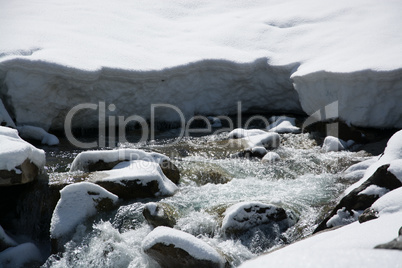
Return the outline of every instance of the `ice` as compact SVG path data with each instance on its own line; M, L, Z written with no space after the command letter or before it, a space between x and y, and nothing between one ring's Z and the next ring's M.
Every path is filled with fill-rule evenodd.
M44 151L36 148L19 137L17 130L6 127L0 126L0 170L9 170L7 171L16 170L17 166L21 165L27 158L40 169L43 169L46 160Z
M71 0L60 3L48 0L27 3L21 0L16 0L3 5L0 11L0 31L2 38L0 46L0 78L3 85L0 90L4 102L12 109L17 125L26 124L62 130L64 117L71 108L80 103L98 103L99 99L116 105L115 115L128 116L137 115L150 119L150 103L167 103L178 106L186 117L198 114L233 114L237 112L236 101L242 101L242 111L259 108L269 112L275 111L304 112L311 114L338 100L339 118L353 125L375 127L402 127L402 107L398 101L402 96L401 86L402 82L402 34L400 30L402 2L366 0L346 1L293 0L277 1L238 1L230 4L215 1L189 2L178 0L168 2L161 0L149 2L124 0L118 3L107 1L85 1ZM96 127L98 111L87 110L73 117L75 127ZM158 113L158 119L173 120L178 114L173 110Z
M96 206L100 200L105 198L110 199L113 203L117 203L118 197L99 186L95 184L87 182L82 182L65 186L60 192L61 197L60 198L53 213L51 221L50 232L52 238L59 238L73 231L75 227L87 218L96 214L97 210Z
M354 222L336 230L319 233L315 235L286 247L244 263L239 267L244 268L253 268L266 267L267 263L274 267L374 267L398 267L402 261L402 254L396 250L385 250L373 249L376 245L388 242L395 238L401 225L402 212L390 214L384 214L380 218L360 224L359 222Z
M149 161L139 160L133 160L131 161L125 161L118 164L111 170L98 172L94 175L101 177L101 181L112 181L117 182L122 181L137 180L141 181L143 186L147 186L148 183L155 180L158 184L159 190L155 195L173 195L179 188L170 180L165 176L160 167L159 163Z
M25 125L26 126L17 126L17 130L18 130L20 136L25 139L31 139L41 141L42 144L46 144L51 146L59 144L59 139L54 135L47 132L42 128L38 127Z
M78 154L74 160L71 165L70 171L75 171L80 170L85 171L88 165L100 161L107 163L119 161L140 160L155 162L159 164L164 160L170 160L167 156L157 153L153 152L146 152L142 150L136 149L118 149L116 150L101 150L85 151Z
M177 248L180 248L186 251L192 256L197 259L202 260L209 260L215 263L221 263L223 267L224 260L217 251L205 242L185 232L170 228L161 226L156 228L150 233L146 236L143 242L142 246L144 250L149 249L158 243L162 243L166 245L170 244Z

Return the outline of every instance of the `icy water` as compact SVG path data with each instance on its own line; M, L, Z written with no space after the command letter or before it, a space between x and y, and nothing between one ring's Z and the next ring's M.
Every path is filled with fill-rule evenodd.
M241 150L237 145L228 146L223 134L183 139L177 143L172 143L172 139L162 137L154 142L145 144L125 143L117 147L136 148L163 153L169 156L180 169L181 175L179 190L174 196L156 199L141 199L126 203L113 212L101 214L78 227L74 237L66 246L66 253L49 257L45 267L160 267L142 252L141 245L143 239L151 230L142 215L143 206L149 202L162 202L172 206L178 211L178 219L175 228L192 234L208 243L226 255L232 266L237 266L244 261L288 243L301 239L312 232L318 221L347 186L354 182L342 180L341 172L352 164L366 159L364 153L342 152L323 153L314 140L309 138L309 134L281 134L281 146L275 150L281 157L280 161L273 163L263 163L258 159L231 158L230 155ZM280 239L274 239L263 232L255 232L248 237L237 240L225 237L221 232L220 227L224 210L229 206L242 201L258 201L278 205L292 212L298 220L297 224L280 235ZM79 151L60 146L59 149L48 150L48 170L51 182L72 178L67 172L70 163Z

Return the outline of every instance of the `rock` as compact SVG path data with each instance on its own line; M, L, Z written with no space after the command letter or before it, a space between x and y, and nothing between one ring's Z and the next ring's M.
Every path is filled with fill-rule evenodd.
M17 126L17 131L18 129L19 134L23 139L31 141L39 141L43 144L49 145L51 146L59 144L59 139L54 135L49 133L42 128L34 126L26 125L22 126Z
M134 160L132 161L124 161L115 166L112 170L95 172L90 175L89 180L101 186L110 192L115 194L121 198L126 199L144 198L148 197L165 196L172 196L178 189L176 185L164 175L158 163L139 160Z
M331 136L327 136L324 140L322 147L322 149L324 152L328 152L345 150L347 147L347 143L341 139Z
M4 126L16 129L16 126L14 122L7 111L2 101L2 99L0 99L0 126Z
M245 158L258 158L262 159L267 153L267 150L262 146L256 146L258 147L250 148L246 149L238 153L231 155L232 158L238 158L236 157Z
M225 259L212 247L202 240L197 238L190 234L174 229L166 227L157 227L146 236L143 242L142 247L145 253L153 259L158 262L161 267L166 268L186 267L190 268L195 267L224 267L225 263Z
M25 184L34 181L37 177L39 173L39 168L28 159L27 159L20 165L15 167L15 170L10 171L6 170L0 170L0 186L9 186L14 185Z
M338 211L342 211L349 214L349 217L353 217L356 221L360 213L357 211L363 211L370 207L380 196L378 193L384 194L387 192L402 186L401 182L395 175L388 171L389 164L380 167L375 171L373 175L366 180L363 184L353 190L344 197L340 201L327 218L322 221L315 230L314 233L321 231L334 226L326 224L334 217L338 217ZM345 223L350 223L348 219Z
M387 243L383 244L381 244L374 247L377 249L389 249L402 250L402 227L401 227L398 234L399 236L395 239Z
M118 199L118 197L95 184L87 182L82 182L68 185L60 191L60 198L52 215L50 229L50 234L52 241L52 252L55 253L61 251L63 245L67 242L77 226L88 218L102 211L108 211L116 207Z
M149 224L153 226L154 228L159 226L163 226L172 227L176 224L176 221L177 213L173 207L167 204L163 203L158 203L150 202L152 203L147 203L144 207L143 211L143 215Z
M281 158L278 153L274 152L269 152L262 158L261 162L264 163L273 163L280 160Z
M274 205L257 202L241 202L226 209L222 223L222 231L227 235L233 235L238 236L251 229L254 227L260 227L266 225L268 226L273 224L277 225L282 232L295 223L294 218L282 208Z
M365 209L361 215L358 218L359 223L361 223L375 219L379 218L378 217L378 211L375 210L370 207L370 208Z
M173 183L178 184L180 180L180 172L177 166L173 164L170 160L164 159L160 165L161 168L166 177L170 179Z

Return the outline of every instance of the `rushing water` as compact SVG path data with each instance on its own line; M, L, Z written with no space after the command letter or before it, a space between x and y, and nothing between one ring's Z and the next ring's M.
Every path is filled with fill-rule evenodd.
M148 202L162 202L170 205L177 209L179 217L175 228L188 232L202 239L216 248L227 256L233 266L238 266L241 262L278 247L285 243L291 243L311 233L321 216L351 182L343 180L339 173L351 164L366 159L363 153L343 152L323 153L309 134L282 134L281 139L281 146L275 150L281 157L280 161L273 163L263 163L258 159L249 159L233 158L229 156L241 149L235 146L228 146L223 136L216 135L188 138L172 144L172 139L162 139L146 144L120 144L119 147L138 148L160 152L170 156L181 172L181 180L178 191L174 196L156 199L143 199L126 203L113 212L101 214L78 227L73 239L67 244L65 253L51 256L45 265L52 267L159 267L156 263L149 259L141 250L142 240L151 230L142 215L143 206ZM298 220L297 224L281 234L282 239L273 240L262 232L257 232L242 240L233 240L222 235L220 228L222 213L227 207L242 201L260 201L277 205L293 212ZM71 177L66 172L75 155L79 152L61 146L56 150L48 150L48 170L52 183Z

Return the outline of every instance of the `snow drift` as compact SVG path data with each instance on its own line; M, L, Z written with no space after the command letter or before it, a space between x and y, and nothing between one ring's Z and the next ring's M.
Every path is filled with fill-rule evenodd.
M187 118L195 114L218 115L236 113L236 103L241 100L243 111L257 109L269 112L279 111L312 113L335 101L339 102L339 117L350 124L374 127L402 127L402 106L397 103L402 96L402 34L400 30L402 1L325 1L309 0L300 2L296 0L276 1L237 1L229 3L217 1L187 2L178 0L145 2L141 1L84 1L71 0L61 3L45 0L32 3L16 0L3 5L0 11L0 31L2 38L0 46L0 96L18 125L25 124L61 130L67 112L77 104L105 102L116 106L114 111L106 110L107 114L125 116L138 115L147 119L151 118L150 104L165 103L177 106ZM74 117L74 127L97 127L98 112L87 109ZM160 110L156 119L170 121L178 119L175 110Z

